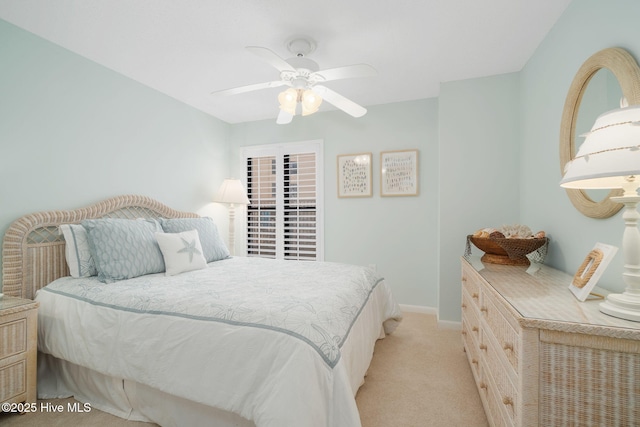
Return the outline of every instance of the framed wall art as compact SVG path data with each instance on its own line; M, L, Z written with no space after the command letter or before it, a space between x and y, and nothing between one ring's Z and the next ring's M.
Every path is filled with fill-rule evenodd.
M617 247L600 243L597 243L586 257L573 278L572 282L569 287L571 291L579 301L584 301L588 298L596 284L618 249ZM602 298L602 296L597 294L592 294L598 297Z
M418 195L418 150L413 149L409 150L389 151L382 151L380 157L381 183L380 188L381 196L414 196Z
M337 159L338 197L372 197L372 153L359 153L354 154L337 155Z

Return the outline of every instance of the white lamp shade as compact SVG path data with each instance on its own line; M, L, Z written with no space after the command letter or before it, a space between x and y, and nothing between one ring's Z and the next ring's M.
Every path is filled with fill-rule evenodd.
M578 151L574 159L565 165L565 174L559 185L565 188L597 189L624 188L628 191L635 191L640 184L640 104L629 107L613 110L600 115Z
M245 205L251 204L246 194L246 192L240 180L231 178L224 180L213 200L214 202L234 204Z

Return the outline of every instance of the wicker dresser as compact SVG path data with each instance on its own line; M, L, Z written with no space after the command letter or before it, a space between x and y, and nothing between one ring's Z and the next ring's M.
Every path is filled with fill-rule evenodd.
M38 303L31 300L4 296L0 301L0 403L10 403L23 402L36 404L36 384L37 330L37 311Z
M640 426L640 323L619 319L600 313L597 300L580 303L568 289L572 276L546 266L518 267L482 263L478 257L469 256L462 259L462 330L464 347L488 418L492 426Z

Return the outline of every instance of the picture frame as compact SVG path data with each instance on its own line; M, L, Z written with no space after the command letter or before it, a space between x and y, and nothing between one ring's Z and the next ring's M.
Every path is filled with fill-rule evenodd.
M588 298L599 279L618 250L617 247L597 242L593 249L588 253L583 262L576 272L569 287L571 291L578 300L582 302ZM597 297L602 298L602 296L597 294L592 294Z
M407 149L409 150L385 151L380 153L380 193L382 197L397 196L417 196L419 184L418 177L418 149Z
M372 197L372 153L366 151L365 153L345 154L337 156L337 175L338 197L342 198L359 197Z

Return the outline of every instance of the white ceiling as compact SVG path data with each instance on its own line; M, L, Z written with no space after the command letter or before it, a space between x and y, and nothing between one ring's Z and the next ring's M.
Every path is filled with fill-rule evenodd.
M290 56L284 44L294 36L307 35L317 42L316 50L309 56L324 69L359 63L371 64L379 73L374 77L327 82L326 86L364 106L437 97L440 83L519 71L572 0L199 0L0 0L0 18L9 22L229 123L277 118L278 110L277 95L283 88L274 88L226 97L210 96L212 91L279 79L279 72L258 57L245 50L244 46L264 46L285 58ZM333 109L328 103L322 103L321 112Z

